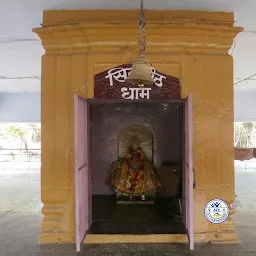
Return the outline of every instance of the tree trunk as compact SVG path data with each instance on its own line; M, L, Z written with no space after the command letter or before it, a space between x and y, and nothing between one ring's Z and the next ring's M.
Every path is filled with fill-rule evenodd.
M24 146L26 151L28 151L28 144L26 140L24 140Z

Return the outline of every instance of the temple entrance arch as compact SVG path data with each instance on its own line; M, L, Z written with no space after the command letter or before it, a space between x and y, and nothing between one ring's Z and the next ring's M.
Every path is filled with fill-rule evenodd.
M168 228L156 231L152 217L157 210L153 209L154 214L148 217L146 226L150 233L143 233L143 228L137 230L131 227L141 224L135 220L132 225L129 218L134 215L132 211L128 213L126 222L123 214L120 220L115 202L106 200L107 196L113 198L115 192L108 187L105 182L108 168L111 163L117 157L123 156L126 146L122 139L125 135L132 134L132 129L140 127L142 135L151 137L152 155L150 157L149 148L145 152L153 162L155 157L157 167L161 170L163 161L171 171L176 172L176 167L180 168L179 177L175 180L182 180L182 195L175 195L181 198L184 233L188 234L190 249L194 249L193 210L192 139L191 133L192 97L190 96L186 99L181 99L179 79L152 70L156 84L155 86L138 87L125 83L125 78L129 72L130 65L123 65L103 72L95 76L94 99L87 99L90 116L87 116L87 126L91 121L92 125L91 133L87 133L90 138L85 141L93 141L87 145L88 155L88 162L92 161L90 177L89 171L84 180L88 181L87 199L77 198L77 207L87 203L86 223L92 224L85 228L83 232L86 237L86 243L96 242L98 234L104 235L118 234L125 235L134 234L134 241L140 242L136 237L151 234L157 235L182 234L183 231L174 231L164 219L164 224L158 224ZM114 216L114 222L118 222L118 227L110 223ZM77 231L81 240L81 230L78 224ZM144 218L148 211L139 210L144 213ZM174 168L174 162L179 164ZM157 217L159 221L164 218ZM76 186L82 185L76 182ZM157 155L153 157L153 152ZM166 219L171 219L171 215ZM156 146L156 152L153 151ZM121 142L119 144L121 134Z

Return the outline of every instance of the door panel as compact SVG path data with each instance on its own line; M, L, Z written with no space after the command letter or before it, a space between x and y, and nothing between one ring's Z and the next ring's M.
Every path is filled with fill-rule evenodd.
M86 233L89 228L89 192L90 188L89 183L89 160L88 126L88 106L87 101L83 99L76 94L74 97L74 131L75 171L75 192L76 214L76 247L77 251L81 251L81 246L84 240Z
M193 207L194 209L193 188L194 181L193 172L193 133L192 126L193 128L192 111L192 95L189 95L185 102L185 118L184 122L185 130L185 153L184 157L185 161L184 162L183 185L183 207L184 205L183 212L183 220L186 227L187 232L189 240L189 245L191 250L194 250L194 214Z
M88 122L87 133L87 139L88 139L87 143L88 149L87 148L88 156L88 229L91 227L92 223L92 158L91 154L92 150L92 143L91 139L92 131L92 125L90 115L90 104L87 104L87 118Z

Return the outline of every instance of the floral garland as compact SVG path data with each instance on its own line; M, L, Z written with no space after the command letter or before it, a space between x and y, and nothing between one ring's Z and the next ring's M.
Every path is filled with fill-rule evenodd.
M144 170L145 172L144 161L144 155L143 151L139 148L137 151L133 151L131 148L127 153L125 157L125 167L124 165L125 170L128 175L129 185L129 189L132 193L135 192L135 187L138 185L142 184L143 180Z

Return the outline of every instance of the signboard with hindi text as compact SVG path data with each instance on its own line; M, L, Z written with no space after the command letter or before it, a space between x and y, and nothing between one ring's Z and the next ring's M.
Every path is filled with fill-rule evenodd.
M159 72L153 67L151 69L152 77L156 84L142 87L125 82L131 70L131 64L125 64L120 66L112 68L103 72L96 74L94 78L94 98L99 99L112 99L135 100L181 100L181 93L179 79Z

